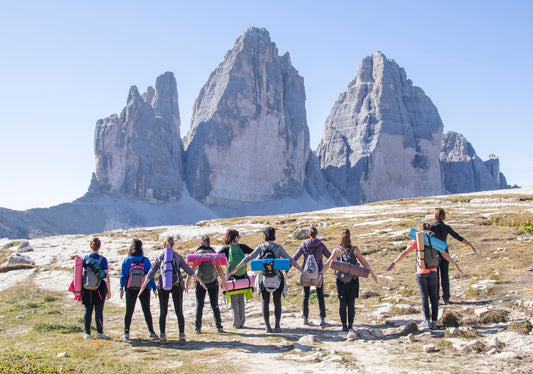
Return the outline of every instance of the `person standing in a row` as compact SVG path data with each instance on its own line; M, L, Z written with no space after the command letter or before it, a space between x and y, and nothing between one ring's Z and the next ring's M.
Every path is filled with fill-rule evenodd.
M224 239L225 246L217 253L223 254L227 257L226 276L226 280L235 280L248 278L246 266L240 267L234 275L229 275L246 255L252 253L254 250L245 244L239 243L240 235L238 231L234 229L228 229L225 234ZM232 310L233 324L234 328L240 328L244 327L245 319L245 295L242 293L230 295L230 301Z
M460 242L470 247L475 254L479 256L479 254L471 243L455 232L449 225L445 224L446 214L443 208L436 208L434 214L435 222L431 225L430 230L434 232L435 237L440 240L447 242L447 238L448 234ZM439 251L440 264L438 269L440 273L440 280L442 287L442 295L443 301L446 305L450 305L450 294L449 271L449 261ZM445 251L449 253L448 246Z
M144 257L143 244L140 239L133 239L128 252L128 256L123 261L121 269L120 288L120 299L126 294L126 313L124 319L124 329L123 340L129 340L129 335L132 318L135 308L137 298L139 298L147 327L149 331L149 338L154 339L158 338L154 330L152 316L150 309L150 293L146 292L139 295L140 290L143 283L145 275L149 272L151 265L150 260L146 257ZM157 297L155 281L151 280L148 284L147 288L153 291L155 296Z
M185 323L183 311L183 293L185 288L181 273L183 269L187 274L191 276L205 289L207 289L204 283L200 280L182 257L174 249L174 239L170 236L165 239L163 244L164 248L168 248L172 249L172 288L168 290L163 289L163 280L165 269L163 269L164 257L164 252L156 258L152 267L146 277L139 293L140 296L145 288L154 277L159 270L159 279L157 285L157 290L159 299L160 309L159 325L160 327L160 338L161 344L166 344L166 320L168 309L169 296L172 295L175 312L178 321L179 337L179 342L185 342L186 338L185 331Z

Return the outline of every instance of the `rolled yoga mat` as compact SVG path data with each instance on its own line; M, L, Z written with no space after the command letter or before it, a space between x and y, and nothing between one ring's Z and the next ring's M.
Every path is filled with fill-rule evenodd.
M447 243L446 242L441 240L434 237L431 237L431 246L435 249L441 252L445 251L447 247ZM409 234L408 233L408 238L415 240L416 240L416 234L418 230L411 228ZM429 245L428 235L424 234L424 239L425 245Z
M228 288L227 290L224 286L224 283L222 283L221 287L223 291L232 291L241 289L250 288L254 287L255 280L255 276L251 278L245 278L232 280L228 280L226 281Z
M172 248L165 248L164 252L163 261L164 261L163 265L162 284L162 288L165 290L172 290L173 276L174 271L173 266L173 260L174 256Z
M265 270L264 264L270 264L273 260L274 262L274 269L277 270L283 270L287 271L290 267L289 263L289 259L259 259L255 260L251 260L251 270L254 271L260 271Z
M367 278L370 272L370 270L357 265L345 262L334 260L331 263L331 267L332 269L340 271L340 272L349 273L353 275L362 277Z
M225 254L211 253L201 253L203 254L196 253L186 255L186 261L189 265L193 265L198 266L203 262L210 262L214 265L226 265L226 258Z

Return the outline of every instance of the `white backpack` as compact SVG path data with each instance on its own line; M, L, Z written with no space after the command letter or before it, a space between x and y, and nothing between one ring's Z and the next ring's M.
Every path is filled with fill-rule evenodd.
M306 279L317 279L319 275L318 265L316 261L315 257L313 254L309 254L303 268L303 271L305 275Z

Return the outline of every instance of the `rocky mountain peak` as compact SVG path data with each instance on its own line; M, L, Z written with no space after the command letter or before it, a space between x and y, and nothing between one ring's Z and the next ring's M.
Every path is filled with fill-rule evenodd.
M321 166L332 195L344 198L347 202L356 204L399 197L432 195L441 193L439 154L443 125L437 110L431 101L420 88L414 87L402 68L393 60L388 60L383 53L379 52L373 55L365 57L358 66L356 78L348 85L347 91L341 94L327 118L324 136L317 150Z
M149 87L146 93L141 96L136 86L130 88L126 104L119 117L114 115L102 120L97 121L95 133L95 147L96 169L89 188L89 193L124 193L151 200L174 201L181 196L181 171L182 145L179 134L179 114L176 82L172 73L165 73L156 80L156 88Z
M312 155L309 145L309 134L305 111L305 92L302 78L291 64L288 54L280 57L276 46L265 29L251 28L237 39L233 49L228 52L223 61L211 75L199 94L194 106L190 129L184 142L186 150L185 177L189 191L196 198L209 205L228 205L269 200L287 196L297 196L303 192L307 173L320 179L318 164L314 163L315 167L307 167Z

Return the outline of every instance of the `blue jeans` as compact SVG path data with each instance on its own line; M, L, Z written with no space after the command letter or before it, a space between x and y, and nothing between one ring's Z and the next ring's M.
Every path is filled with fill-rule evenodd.
M432 272L421 274L416 274L416 279L418 287L420 292L422 307L425 316L425 320L430 321L437 321L438 317L439 286L439 279L437 271L432 271ZM430 316L428 298L431 303L431 319Z

